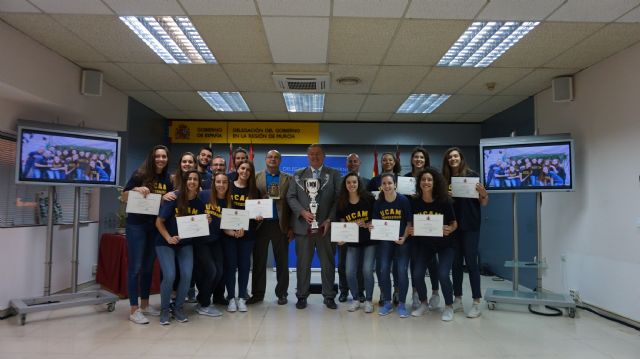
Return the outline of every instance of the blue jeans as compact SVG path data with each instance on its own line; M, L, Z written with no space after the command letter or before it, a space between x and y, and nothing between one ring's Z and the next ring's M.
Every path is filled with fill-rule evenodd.
M426 271L427 263L433 259L437 254L438 258L438 278L446 305L451 305L453 302L453 289L451 280L449 274L452 268L454 257L454 251L453 247L444 247L436 246L431 243L427 242L422 250L424 254L416 264L416 272L412 274L418 278L424 278ZM420 300L426 299L426 286L424 281L420 281L421 288L417 287ZM453 238L448 239L453 241Z
M145 299L149 298L151 282L152 282L153 265L156 255L154 248L154 242L157 231L154 224L152 222L141 224L126 224L126 233L128 261L127 286L130 306L138 306L138 297Z
M376 245L368 245L370 246L358 247L346 247L346 273L348 285L353 299L357 300L359 294L358 277L357 278L359 258L362 256L362 272L364 280L365 298L366 301L372 301L372 297L374 288L374 279L373 275L374 267L374 263L376 252ZM341 250L345 249L344 245Z
M247 285L248 287L251 259L255 240L236 239L228 236L223 236L224 268L224 274L226 285L228 298L235 298L236 272L238 272L238 297L248 299Z
M390 241L382 241L377 246L377 258L380 270L378 279L381 289L383 302L392 301L391 286L391 261L393 260L397 262L398 275L395 279L396 283L399 287L399 303L405 303L409 285L408 272L408 265L410 257L411 247L411 242L407 241L402 246Z
M458 230L454 233L456 238L455 255L452 274L453 279L454 291L454 296L462 296L463 270L463 259L467 266L469 274L469 279L471 287L473 299L478 299L482 297L480 283L480 273L478 259L478 250L480 231L464 231Z
M176 308L180 309L183 308L184 302L190 285L193 266L193 246L189 245L174 247L160 245L155 247L158 258L163 275L161 286L161 310L169 310L171 295L173 289L173 285L176 275L176 258L180 274L180 279L176 293Z

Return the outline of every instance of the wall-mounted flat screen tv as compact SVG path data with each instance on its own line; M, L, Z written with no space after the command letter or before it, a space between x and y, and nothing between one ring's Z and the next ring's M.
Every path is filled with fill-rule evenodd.
M480 139L481 177L484 185L490 192L530 192L553 191L575 191L575 176L574 145L570 135L562 134L558 135L509 137Z
M109 186L116 186L119 174L120 139L116 134L89 130L61 129L44 127L18 126L18 147L16 163L16 183L27 184L56 185Z

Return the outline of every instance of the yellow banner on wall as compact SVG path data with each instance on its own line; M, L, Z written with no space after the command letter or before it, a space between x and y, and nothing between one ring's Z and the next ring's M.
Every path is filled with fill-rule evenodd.
M312 122L245 122L239 121L235 122L221 121L193 121L171 120L169 128L170 143L209 143L213 144L230 143L277 144L306 144L319 143L319 124Z
M235 143L274 144L310 144L319 142L319 123L275 122L228 122L228 142Z
M172 120L169 129L169 138L171 143L228 143L227 126L228 125L227 121L186 121Z

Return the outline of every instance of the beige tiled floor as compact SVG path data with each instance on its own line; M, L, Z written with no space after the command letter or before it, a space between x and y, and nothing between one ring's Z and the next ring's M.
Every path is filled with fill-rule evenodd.
M104 307L83 307L28 315L26 326L19 326L15 317L0 322L0 358L116 358L121 359L146 357L163 358L364 358L640 358L640 332L579 310L576 319L566 317L543 317L530 314L525 307L501 305L494 311L484 309L482 317L468 320L459 312L452 323L441 322L439 312L430 312L425 317L400 319L395 312L386 317L360 312L349 313L342 303L336 312L325 308L320 295L311 295L307 310L295 310L293 290L290 290L290 305L278 307L272 294L263 304L250 306L248 313L226 313L220 318L201 317L193 312L188 323L174 323L165 327L159 325L157 317L148 325L134 325L127 320L128 301L119 301L114 313L107 312ZM483 287L509 288L510 282L495 282L483 276ZM276 277L270 272L268 281L271 289ZM291 273L291 288L295 288L295 274ZM469 298L465 298L465 308L470 306ZM152 304L160 300L154 295Z

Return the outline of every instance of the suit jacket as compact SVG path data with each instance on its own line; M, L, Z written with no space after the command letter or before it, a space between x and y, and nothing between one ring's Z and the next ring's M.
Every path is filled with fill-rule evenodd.
M305 184L305 179L314 177L309 167L306 167L295 172L287 193L287 200L292 212L291 222L294 232L299 235L306 235L310 225L306 221L301 215L302 210L309 210L310 197L306 191ZM336 202L340 189L342 178L339 171L324 164L318 178L320 182L320 186L316 201L318 204L318 210L316 214L316 219L319 225L326 220L335 218Z
M291 225L290 221L291 215L291 210L287 202L286 196L292 179L291 175L280 171L279 178L280 199L275 200L279 224L280 228L283 233L287 233ZM264 170L256 173L256 183L260 198L269 198L266 186L266 171Z

